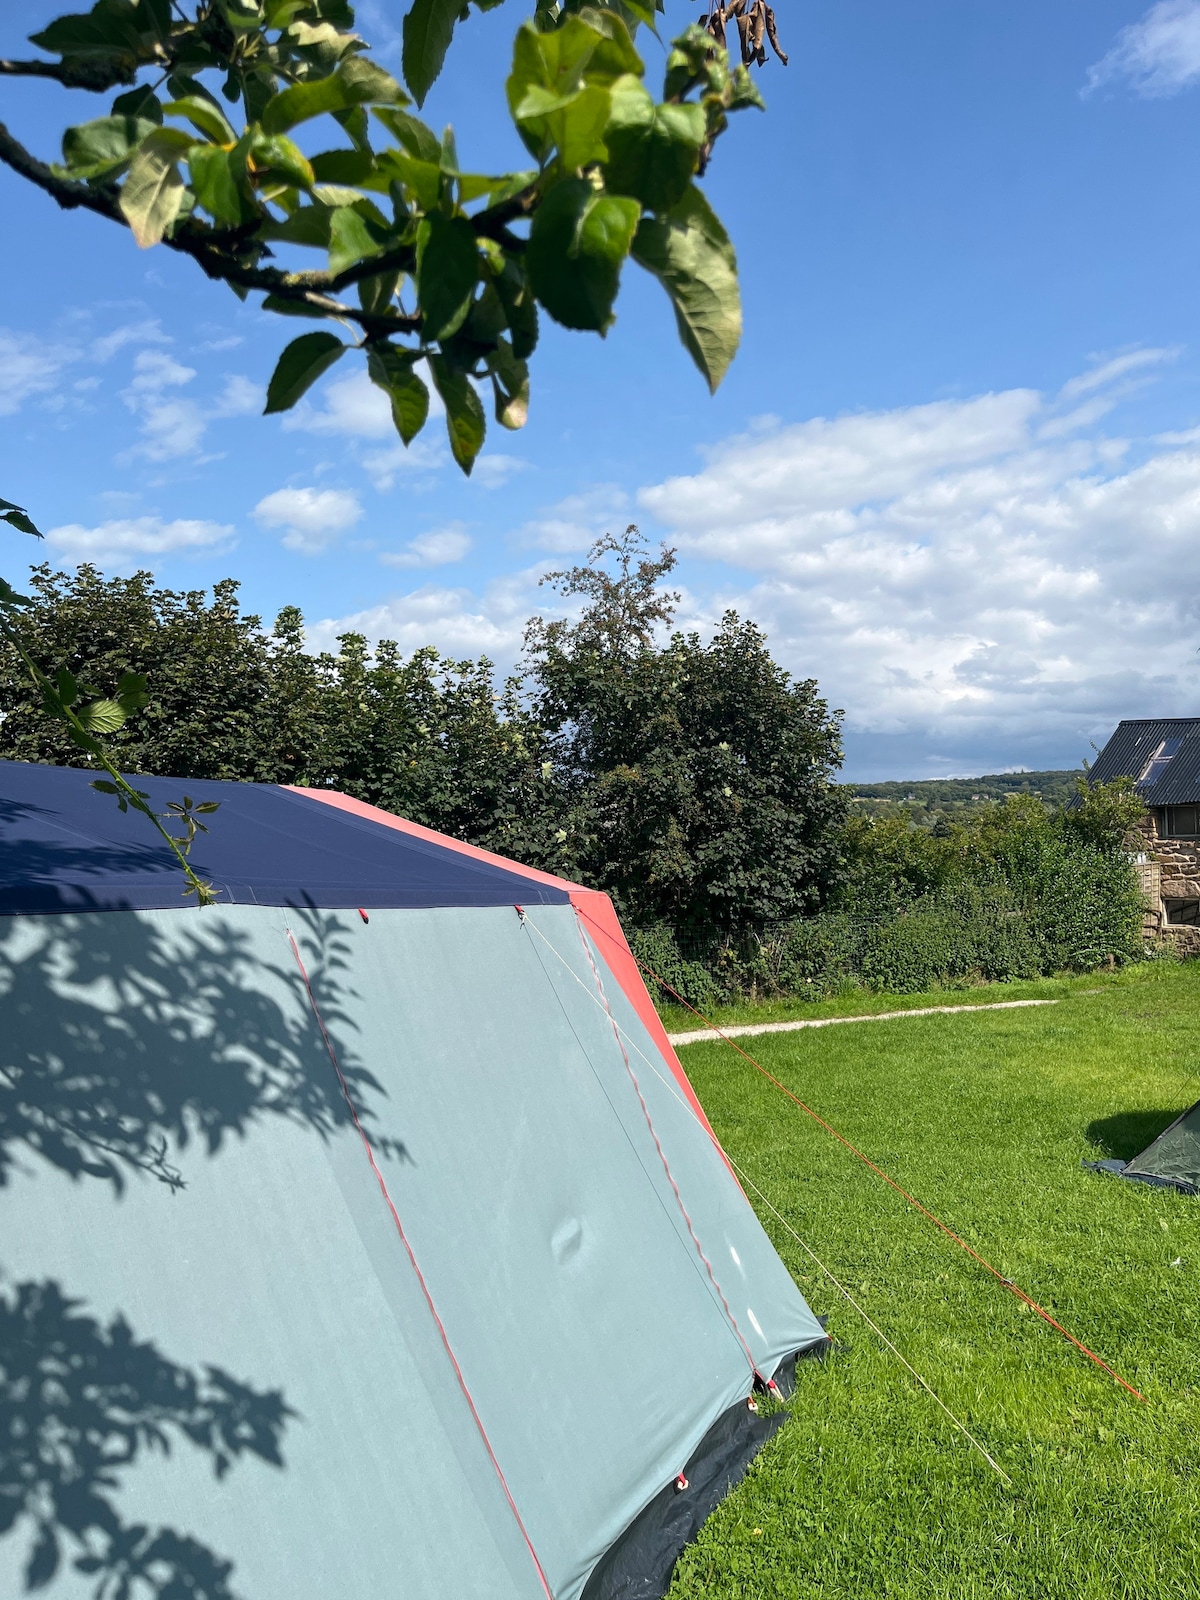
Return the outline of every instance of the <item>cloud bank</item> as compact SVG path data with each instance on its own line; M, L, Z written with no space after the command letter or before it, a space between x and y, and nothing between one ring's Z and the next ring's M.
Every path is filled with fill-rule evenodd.
M1148 98L1168 97L1183 91L1200 80L1200 0L1158 0L1139 21L1121 30L1109 52L1090 69L1084 91L1085 95L1111 84L1126 82L1138 95Z
M960 768L970 751L1008 750L1014 760L1076 759L1122 715L1183 714L1194 708L1200 635L1200 431L1158 438L1147 445L1079 430L1112 402L1114 388L1134 367L1123 357L1067 385L1053 401L1027 389L758 430L710 450L703 470L642 489L638 500L685 555L740 569L709 585L709 620L730 603L768 628L774 652L796 672L816 676L858 734L904 739ZM1138 352L1137 366L1148 367L1171 352Z

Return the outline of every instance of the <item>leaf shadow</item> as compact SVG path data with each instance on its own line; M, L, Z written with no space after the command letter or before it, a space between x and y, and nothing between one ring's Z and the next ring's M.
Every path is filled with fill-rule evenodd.
M186 1185L188 1163L211 1158L267 1120L281 1119L326 1141L353 1120L282 928L278 964L265 961L237 921L205 911L161 921L129 914L0 919L0 1188L52 1168L76 1183L98 1183L120 1201L131 1183L159 1185L165 1205ZM42 1590L69 1566L94 1580L94 1600L234 1600L234 1562L184 1530L123 1520L116 1501L125 1474L178 1448L202 1452L219 1478L248 1456L284 1469L284 1432L294 1414L280 1389L244 1381L216 1366L184 1367L135 1332L120 1313L103 1323L53 1277L0 1284L0 1537L26 1533L25 1590ZM359 1118L377 1148L405 1157L404 1143L380 1129L381 1087L354 1055L347 937L336 916L311 910L291 915L311 991Z

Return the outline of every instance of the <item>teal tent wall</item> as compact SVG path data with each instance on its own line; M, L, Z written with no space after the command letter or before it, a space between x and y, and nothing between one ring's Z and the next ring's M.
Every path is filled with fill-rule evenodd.
M111 1550L113 1531L145 1526L139 1559L217 1574L206 1593L268 1600L397 1595L409 1600L534 1600L545 1593L529 1545L556 1600L575 1600L602 1554L683 1465L709 1427L789 1354L824 1337L638 1015L569 904L371 910L302 910L255 905L0 918L0 1256L11 1371L61 1360L60 1388L21 1401L34 1428L61 1425L61 1446L113 1524L65 1485L0 1535L0 1594L22 1593L31 1552L53 1600L94 1594L97 1577L72 1565L83 1549ZM133 1464L102 1467L94 1412L119 1407L123 1371ZM376 1174L340 1089L288 935L295 937L323 1024L372 1148ZM479 1416L476 1423L388 1205L394 1206Z

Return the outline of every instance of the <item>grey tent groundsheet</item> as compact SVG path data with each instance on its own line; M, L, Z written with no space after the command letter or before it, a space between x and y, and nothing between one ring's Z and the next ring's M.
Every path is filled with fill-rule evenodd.
M1095 1170L1158 1187L1170 1187L1192 1196L1200 1196L1200 1101L1184 1112L1131 1161L1106 1160L1084 1164Z
M132 1563L182 1570L200 1593L256 1600L322 1600L349 1595L448 1600L577 1600L597 1565L753 1384L825 1337L598 949L586 950L570 905L501 907L308 911L246 906L11 917L0 921L1 1236L6 1330L29 1365L59 1360L58 1385L27 1393L23 1438L54 1440L76 1479L50 1488L0 1541L0 1594L17 1596L37 1576L49 1600L84 1600L98 1580L76 1557L128 1537Z

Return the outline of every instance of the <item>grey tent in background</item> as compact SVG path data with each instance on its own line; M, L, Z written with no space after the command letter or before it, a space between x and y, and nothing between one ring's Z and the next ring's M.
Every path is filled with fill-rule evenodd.
M184 1594L210 1600L647 1600L664 1592L677 1554L787 1412L761 1418L748 1402L762 1384L790 1385L797 1355L825 1348L825 1337L742 1194L657 1019L608 900L330 793L189 780L191 797L221 803L191 857L220 900L202 911L182 901L180 873L141 819L91 791L87 772L0 763L0 1569L0 1595L35 1590L49 1600ZM184 789L179 780L137 779L159 812Z
M1200 1195L1200 1102L1196 1102L1158 1135L1146 1149L1129 1161L1107 1160L1086 1164L1094 1169L1159 1187L1171 1187L1190 1195Z

